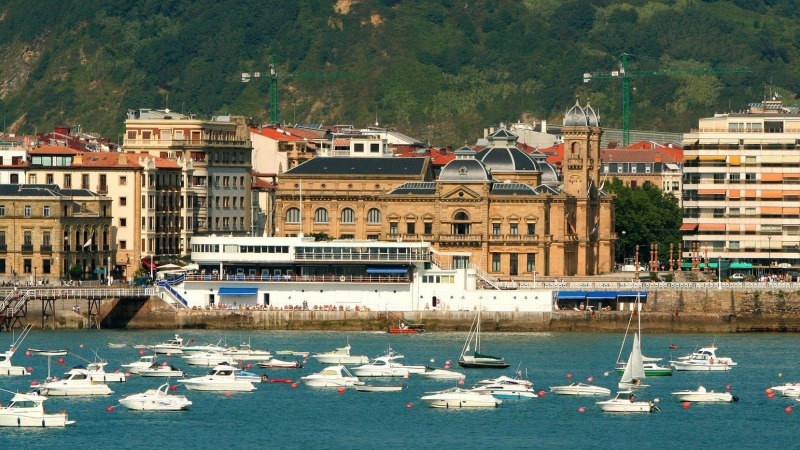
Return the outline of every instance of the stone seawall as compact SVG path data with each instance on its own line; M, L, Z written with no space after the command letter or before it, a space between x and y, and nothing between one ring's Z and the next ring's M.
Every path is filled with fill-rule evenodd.
M718 333L774 331L779 332L800 332L800 292L764 291L757 292L709 289L705 290L671 290L651 291L643 308L643 324L650 333ZM103 301L100 312L101 328L166 329L185 328L206 329L343 330L386 330L390 323L397 325L397 319L387 320L386 312L314 311L176 310L157 297L148 299L110 299ZM557 311L544 313L524 312L483 312L482 328L486 331L543 331L620 332L625 330L629 319L629 311ZM402 317L410 323L424 323L426 331L462 331L470 329L475 311L423 311L403 312L393 311L394 315ZM86 313L86 305L82 303L80 313L72 312L73 303L58 301L56 305L55 328L86 328L90 326ZM32 302L29 307L27 320L37 326L41 324L41 302Z

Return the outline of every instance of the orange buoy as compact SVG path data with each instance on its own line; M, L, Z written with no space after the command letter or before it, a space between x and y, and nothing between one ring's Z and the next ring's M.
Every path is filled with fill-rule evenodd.
M296 383L291 383L290 387L294 389L296 389L298 386L298 384Z
M29 372L33 372L33 368L32 367L28 367L27 370Z
M65 358L59 358L58 361L59 364L63 364L65 360L63 359Z
M683 404L683 408L686 409L690 408L690 402L684 402Z
M37 386L38 384L38 382L34 380L31 382L31 386Z
M246 369L252 369L252 364L248 363L246 366Z
M771 399L774 398L774 393L771 393L767 394L767 397Z
M765 392L766 392L767 395L772 394L773 394L773 390L771 388L767 388Z

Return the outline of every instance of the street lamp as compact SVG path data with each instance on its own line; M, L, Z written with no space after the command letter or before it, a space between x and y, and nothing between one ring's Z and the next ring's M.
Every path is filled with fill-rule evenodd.
M771 267L771 235L768 235L768 271Z

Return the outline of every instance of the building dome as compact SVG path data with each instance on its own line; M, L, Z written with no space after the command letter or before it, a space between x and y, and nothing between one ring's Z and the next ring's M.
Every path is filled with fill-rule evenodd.
M588 125L592 127L599 127L599 117L591 107L588 102L584 110L586 114Z
M541 172L541 183L544 184L551 185L560 183L559 175L557 170L552 164L545 162L539 162L539 168Z
M477 159L494 172L536 171L540 170L537 162L532 159L529 155L515 147L492 147L482 151L477 155Z
M488 182L492 181L491 171L482 163L475 159L475 150L465 146L455 151L456 158L445 165L442 170L439 176L439 181L450 182Z
M586 113L583 108L579 104L576 99L576 103L566 114L564 120L564 126L588 126L588 119Z

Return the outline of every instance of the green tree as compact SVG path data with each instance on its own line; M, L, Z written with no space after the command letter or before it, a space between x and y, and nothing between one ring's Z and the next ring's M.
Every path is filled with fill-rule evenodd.
M82 274L82 267L79 265L75 264L69 268L69 273L70 277L74 280L80 279Z
M678 260L677 247L681 240L680 227L682 223L682 211L676 198L672 195L651 184L647 184L633 189L625 185L620 179L615 177L606 187L606 191L617 195L615 231L619 238L619 252L622 257L633 257L637 243L640 247L639 262L644 263L649 261L650 244L659 243L659 260L666 264L669 259L669 247L670 243L674 244L675 252L672 256Z

